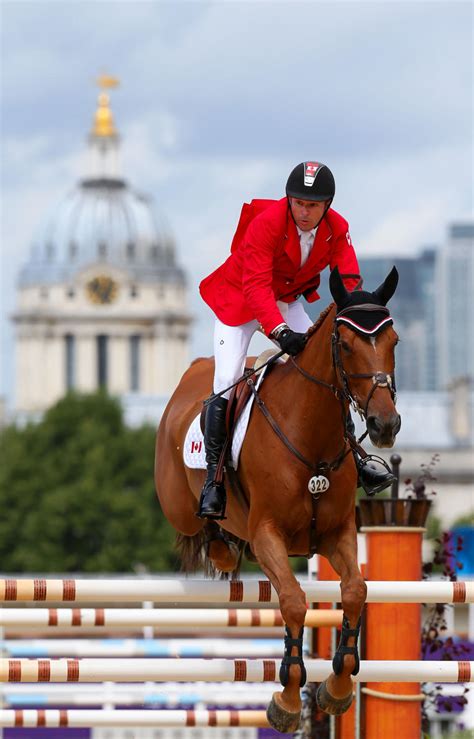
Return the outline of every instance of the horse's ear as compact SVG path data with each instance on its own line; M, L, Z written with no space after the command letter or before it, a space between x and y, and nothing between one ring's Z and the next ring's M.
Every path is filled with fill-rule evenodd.
M384 281L373 293L374 296L381 305L386 305L393 295L397 287L399 279L399 274L395 266L394 266L389 274Z
M349 294L345 287L339 272L337 265L330 273L329 282L330 291L333 298L337 306L342 306L348 298Z

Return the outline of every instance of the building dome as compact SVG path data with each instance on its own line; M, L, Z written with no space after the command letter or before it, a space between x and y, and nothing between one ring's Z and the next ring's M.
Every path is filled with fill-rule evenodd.
M163 218L158 219L154 212L150 198L130 187L124 180L118 178L99 177L84 179L63 199L34 238L30 260L20 273L20 286L61 282L68 279L79 269L98 262L125 269L138 280L156 280L158 276L167 281L183 280L182 270L176 267L174 242Z
M29 261L22 269L19 279L19 286L55 284L70 279L77 271L91 264L99 263L125 269L134 279L147 281L184 282L184 273L176 266L174 241L163 217L159 217L154 211L151 198L133 188L120 176L118 167L119 137L115 128L108 95L103 91L99 96L98 106L89 138L90 173L73 188L55 208L34 237ZM108 77L104 82L107 87L113 86Z

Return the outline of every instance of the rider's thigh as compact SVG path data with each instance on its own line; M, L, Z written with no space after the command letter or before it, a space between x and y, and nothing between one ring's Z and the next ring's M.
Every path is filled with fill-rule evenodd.
M305 333L313 323L313 322L305 311L303 304L299 300L289 304L288 307L287 322L289 327L293 330L298 332Z
M252 337L259 325L256 320L237 326L227 326L216 318L214 332L214 347L215 369L213 389L216 394L233 383L242 375L249 345ZM230 390L223 396L229 398Z

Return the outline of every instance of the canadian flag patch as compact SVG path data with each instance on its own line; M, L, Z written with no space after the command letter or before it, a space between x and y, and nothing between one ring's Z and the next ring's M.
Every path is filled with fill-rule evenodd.
M304 169L304 182L305 186L311 187L315 180L318 170L321 167L320 163L314 162L305 162Z

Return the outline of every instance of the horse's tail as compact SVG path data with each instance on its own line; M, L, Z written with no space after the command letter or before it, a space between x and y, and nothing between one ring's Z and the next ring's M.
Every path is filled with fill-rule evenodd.
M227 579L231 573L233 579L239 578L243 550L246 543L232 534L223 530L214 522L208 521L199 532L192 536L187 536L178 532L176 536L176 545L181 561L181 570L187 574L202 570L205 577ZM222 539L229 547L238 549L238 560L236 568L230 573L225 573L217 569L208 555L209 542L217 538Z

